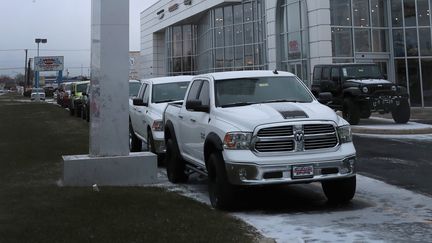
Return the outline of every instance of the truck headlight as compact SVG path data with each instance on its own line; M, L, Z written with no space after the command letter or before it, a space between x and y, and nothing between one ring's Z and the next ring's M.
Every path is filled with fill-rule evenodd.
M345 125L347 126L342 126L337 128L338 135L340 143L348 143L352 142L352 134L351 129L349 125Z
M391 89L394 93L395 92L397 91L397 87L396 86L392 86Z
M369 92L368 87L363 87L362 90L364 93L368 93Z
M165 130L163 128L163 121L159 120L157 120L153 122L152 126L152 130L155 131L161 131Z
M245 150L250 149L250 145L252 136L252 133L242 132L230 132L225 135L223 143L224 149L235 150Z

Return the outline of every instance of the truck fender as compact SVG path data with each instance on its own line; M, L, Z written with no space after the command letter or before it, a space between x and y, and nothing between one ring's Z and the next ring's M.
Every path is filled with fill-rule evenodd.
M208 134L204 144L204 159L207 167L207 163L208 159L213 152L219 152L223 151L223 145L222 141L217 134L216 134L212 132Z
M359 88L355 87L350 87L343 90L343 95L344 97L349 96L357 96L361 95L361 92Z
M164 139L166 144L168 140L168 139L172 138L176 143L176 137L175 133L174 126L170 120L166 121L164 129Z

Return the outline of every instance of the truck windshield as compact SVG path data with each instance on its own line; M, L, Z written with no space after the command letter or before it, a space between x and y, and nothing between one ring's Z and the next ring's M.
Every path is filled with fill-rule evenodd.
M246 105L261 103L286 102L297 102L308 103L313 101L313 99L308 91L300 82L302 82L295 77L261 77L257 78L247 78L223 80L215 80L215 87L216 107L228 107Z
M141 85L139 82L129 82L129 95L130 97L134 97L137 96Z
M179 82L175 83L159 84L153 85L152 99L152 103L162 103L174 101L183 100L187 89L189 84L189 82Z
M357 66L343 67L342 69L343 75L345 79L379 79L383 78L383 76L378 66L372 65L365 65L363 66L359 65L361 66Z

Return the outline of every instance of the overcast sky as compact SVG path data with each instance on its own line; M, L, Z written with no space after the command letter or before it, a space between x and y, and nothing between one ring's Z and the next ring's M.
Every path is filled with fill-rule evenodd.
M56 55L65 56L65 69L68 68L71 75L81 75L81 65L84 75L88 74L90 63L90 48L91 0L0 0L0 74L14 75L24 72L25 53L23 49L29 49L29 57L34 57L36 54L36 45L33 40L36 38L46 38L49 43L40 45L40 55L45 56ZM140 51L140 20L139 13L153 4L158 0L130 0L130 50Z

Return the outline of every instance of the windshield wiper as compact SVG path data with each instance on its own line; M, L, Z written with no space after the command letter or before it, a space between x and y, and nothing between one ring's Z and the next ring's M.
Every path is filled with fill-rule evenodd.
M257 103L251 102L236 102L238 103L233 103L222 105L220 106L223 108L233 107L240 106L244 106L256 104Z
M164 100L157 101L154 103L164 103L176 101L175 99L168 99Z

